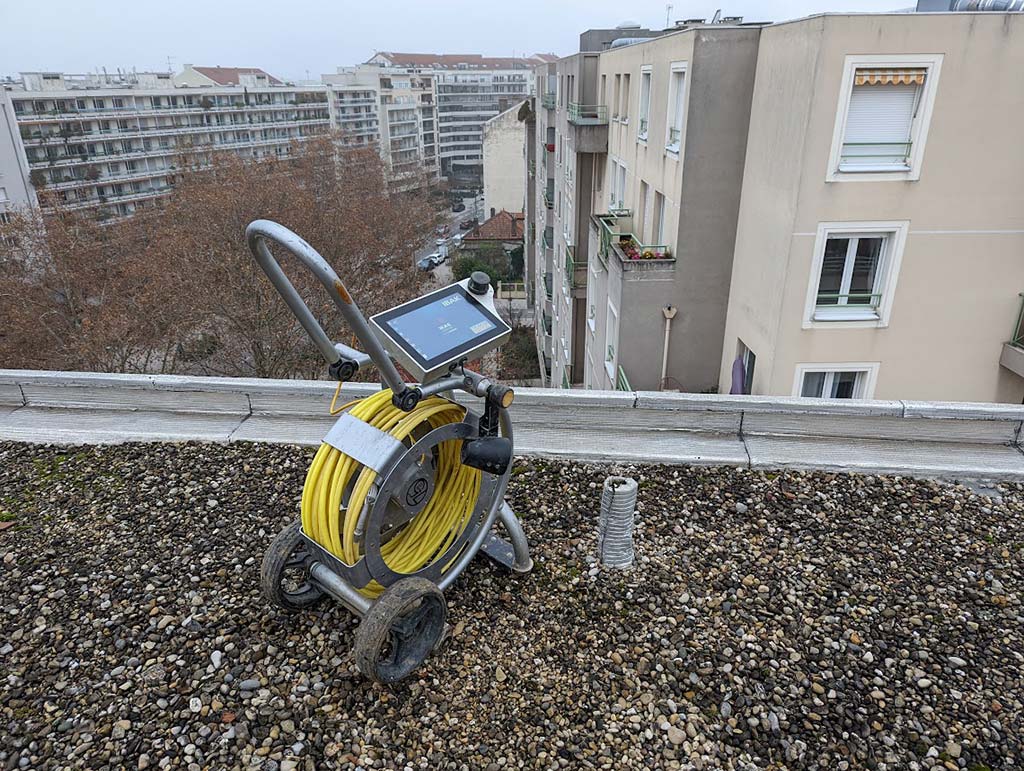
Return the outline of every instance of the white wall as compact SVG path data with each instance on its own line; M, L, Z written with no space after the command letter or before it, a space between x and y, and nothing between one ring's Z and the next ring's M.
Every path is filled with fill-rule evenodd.
M486 122L483 128L484 188L484 216L489 217L493 211L523 212L526 192L525 156L526 124L517 118L521 104L518 104Z

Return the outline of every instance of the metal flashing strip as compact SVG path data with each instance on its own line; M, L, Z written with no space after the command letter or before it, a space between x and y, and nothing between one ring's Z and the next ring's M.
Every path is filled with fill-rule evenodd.
M785 468L896 474L954 479L1024 480L1024 450L1021 446L1024 405L897 401L812 400L793 397L741 396L634 391L612 392L521 388L512 409L518 454L591 462L726 465L748 468ZM42 443L79 444L162 441L263 442L318 446L337 424L327 411L335 383L320 381L0 370L0 440ZM365 397L380 389L375 383L351 383L343 386L343 399ZM467 405L478 400L459 393L456 400ZM350 425L345 433L354 435L361 427ZM348 442L339 436L338 442L347 453Z

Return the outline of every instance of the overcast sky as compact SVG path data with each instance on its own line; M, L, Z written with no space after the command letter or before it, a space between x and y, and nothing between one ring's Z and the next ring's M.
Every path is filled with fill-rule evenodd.
M230 66L259 66L283 78L315 78L342 65L363 62L377 50L471 53L505 55L550 52L565 55L575 52L579 33L587 28L615 26L626 20L657 28L665 26L667 3L654 0L331 0L178 0L0 0L0 76L35 70L86 72L100 67L154 70L180 69L184 63ZM885 11L914 3L887 0L730 0L686 2L674 0L671 19L710 18L720 6L724 15L742 15L748 20L785 20L825 11Z

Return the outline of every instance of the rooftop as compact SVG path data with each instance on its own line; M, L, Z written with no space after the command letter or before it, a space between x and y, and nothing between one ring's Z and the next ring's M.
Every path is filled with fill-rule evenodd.
M456 54L410 53L379 51L367 63L372 63L376 60L385 60L393 66L416 67L427 67L443 69L467 68L472 69L512 69L532 67L550 61L554 61L559 58L551 54L540 54L528 57L485 57L479 54Z
M523 239L525 215L519 211L514 213L502 210L468 232L464 239L466 241L481 241L485 240L504 241L515 241Z
M259 68L245 67L211 67L193 66L192 69L202 75L212 80L219 85L240 85L240 76L247 75L267 78L271 85L284 85L282 81Z
M997 769L1024 765L1024 619L1024 486L1004 483L984 497L962 486L896 477L689 467L595 465L518 458L508 498L524 520L537 566L518 577L478 559L448 594L453 636L415 677L388 692L361 679L348 655L356 620L335 602L293 615L269 607L258 591L260 556L275 532L294 517L311 448L249 444L130 444L97 448L0 443L0 513L14 525L0 532L0 640L3 767L155 767L161 759L227 769L272 761L282 769L340 766L443 768L557 767ZM637 565L627 572L604 571L593 562L600 481L613 469L639 479Z

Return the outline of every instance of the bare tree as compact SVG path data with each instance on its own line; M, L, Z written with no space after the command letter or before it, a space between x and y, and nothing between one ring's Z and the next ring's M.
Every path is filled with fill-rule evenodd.
M289 156L254 161L230 155L215 157L207 168L182 172L166 204L104 226L88 215L56 208L45 220L35 212L19 212L0 232L0 343L3 366L129 371L188 372L257 377L316 377L326 370L311 343L250 256L243 237L245 225L257 218L273 219L299 233L331 263L365 312L373 313L416 295L423 281L410 259L437 217L423 193L388 194L381 160L374 148L339 149L334 137L324 137L292 146ZM349 338L321 286L285 256L279 255L285 268L327 330L338 339Z

